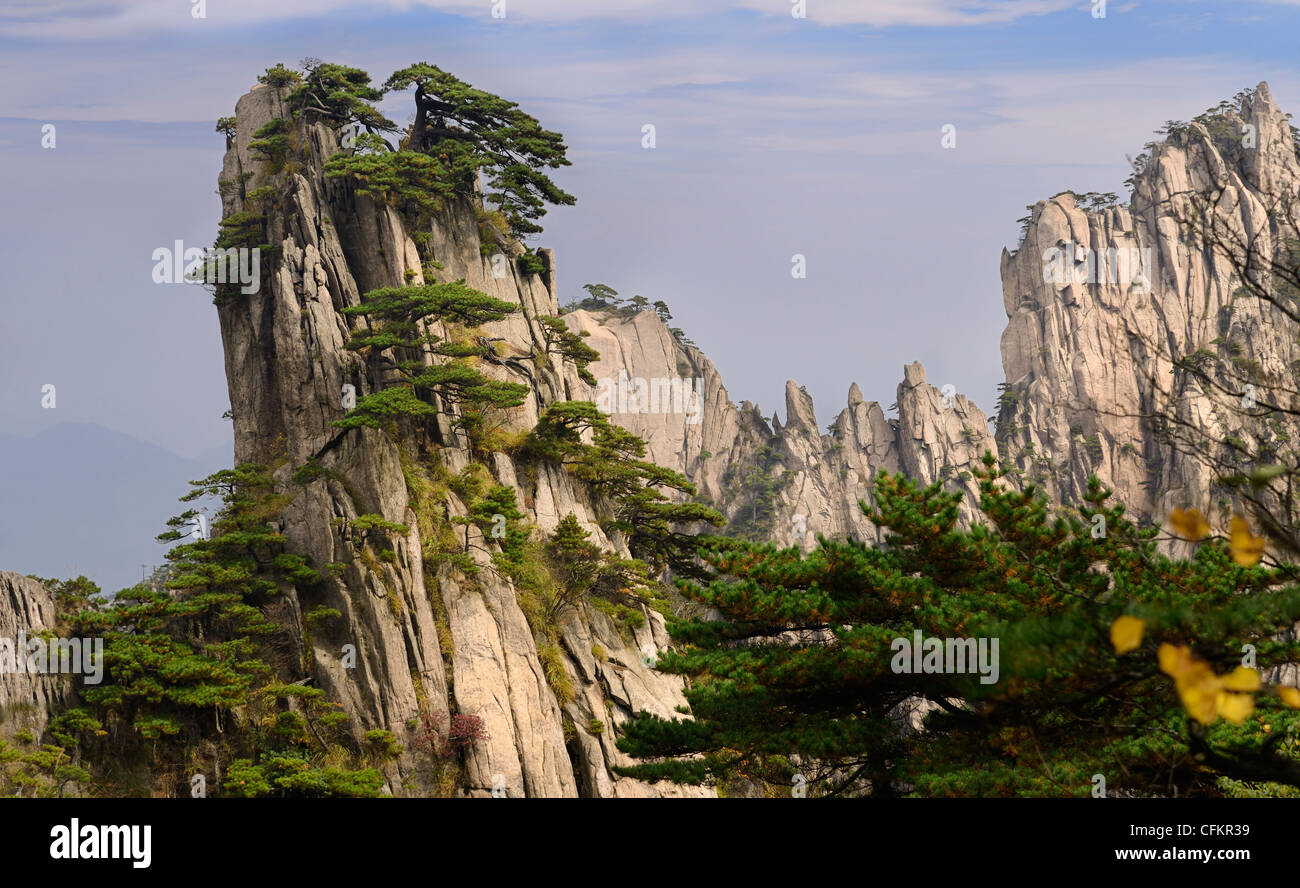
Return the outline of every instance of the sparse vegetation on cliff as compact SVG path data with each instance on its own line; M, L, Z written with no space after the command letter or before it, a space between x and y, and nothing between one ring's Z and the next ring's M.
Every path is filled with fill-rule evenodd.
M302 668L284 625L276 617L289 590L306 596L322 579L304 558L286 551L285 538L270 525L292 499L278 493L266 467L247 465L202 479L184 501L216 496L222 504L206 536L195 510L174 518L160 540L174 543L164 586L140 585L107 602L90 584L61 585L65 620L74 633L104 638L106 671L103 682L82 689L83 708L66 713L59 729L64 751L75 750L88 773L75 779L112 794L136 794L148 788L124 783L133 766L147 766L152 784L187 793L192 773L225 769L215 793L240 796L375 796L383 785L382 775L366 764L364 751L352 745L346 730L348 716L319 689L296 679ZM337 610L316 608L310 613L313 622L340 616ZM54 754L54 776L67 773Z

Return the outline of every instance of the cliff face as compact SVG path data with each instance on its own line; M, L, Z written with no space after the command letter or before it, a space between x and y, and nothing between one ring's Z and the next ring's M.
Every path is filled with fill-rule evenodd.
M1152 419L1165 414L1193 435L1240 443L1243 453L1276 454L1300 431L1294 418L1266 414L1256 405L1289 404L1297 355L1296 324L1281 310L1242 292L1244 249L1218 250L1179 222L1198 217L1223 240L1271 256L1282 238L1270 221L1270 210L1295 198L1300 163L1286 116L1274 103L1265 83L1246 98L1245 106L1190 125L1154 147L1136 181L1130 206L1085 212L1068 193L1035 204L1018 252L1003 252L1001 270L1008 324L1001 341L1007 388L998 422L1003 453L1059 499L1077 502L1093 471L1135 512L1161 522L1174 506L1216 507L1216 520L1230 503L1222 490L1208 503L1213 475L1203 455L1186 446L1187 437ZM1176 363L1190 357L1213 381L1201 383ZM1210 454L1231 464L1231 452Z
M72 696L73 679L65 675L9 671L17 665L11 662L0 673L0 735L11 739L15 732L26 729L39 739L50 717L66 706ZM0 638L17 647L20 633L31 639L42 631L57 631L57 608L52 594L36 581L15 573L0 571Z
M236 462L273 466L278 483L295 497L281 519L289 549L322 564L345 565L327 577L323 588L289 602L280 617L295 628L309 677L350 713L355 733L384 727L407 749L389 774L392 793L426 793L411 729L422 712L470 714L483 720L486 737L471 744L459 790L471 795L548 796L638 796L701 792L616 778L610 767L625 760L614 746L614 730L588 730L597 722L615 726L636 710L670 716L682 702L680 680L652 671L643 654L668 642L660 614L647 609L645 625L630 631L596 610L569 614L562 623L559 651L550 652L545 666L512 584L489 567L492 542L471 526L466 541L482 569L470 584L449 566L426 564L434 545L429 508L464 516L467 506L450 491L438 503L420 503L412 496L430 453L375 429L340 430L343 385L353 385L359 398L372 391L361 358L344 346L355 323L340 313L371 289L424 283L426 272L412 236L427 237L439 282L465 278L469 286L522 308L513 317L475 332L504 341L498 352L537 357L548 351L538 317L557 314L553 257L544 275L526 275L512 261L501 278L482 254L474 206L462 201L437 214L429 232L407 232L398 213L323 175L323 162L339 150L336 133L318 124L298 128L297 163L272 176L248 143L270 119L289 116L273 88L257 87L236 105L237 133L222 171L224 216L255 209L241 194L273 180L280 195L265 209L267 240L279 254L263 271L261 290L219 309L235 431ZM589 492L561 472L520 465L498 452L491 467L498 482L511 486L526 516L547 532L572 511L603 548L617 549L595 523ZM484 363L484 373L531 385L529 403L509 417L507 431L530 429L548 404L589 395L572 365L553 356L521 370ZM372 513L410 528L387 562L359 558L331 521ZM432 458L453 474L473 457L444 405ZM305 630L301 614L320 605L343 613L332 628ZM548 681L547 667L562 669L574 687L573 699L561 703ZM311 458L324 470L304 485L290 479ZM344 645L355 645L355 667L346 666ZM247 189L231 185L254 172Z

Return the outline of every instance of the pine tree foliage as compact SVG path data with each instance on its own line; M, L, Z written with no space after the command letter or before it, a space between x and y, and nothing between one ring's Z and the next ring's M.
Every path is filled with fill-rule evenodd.
M582 340L589 335L587 331L576 333L570 330L562 318L553 316L540 316L538 320L542 326L542 331L548 343L548 350L552 350L575 363L579 377L590 385L595 386L599 383L588 368L588 364L599 361L601 354Z
M381 427L385 422L405 416L418 419L436 414L436 408L418 395L422 389L462 405L462 418L478 418L484 408L508 409L523 404L531 389L527 385L502 381L488 377L469 363L474 355L482 354L483 346L465 348L444 342L442 337L430 331L430 322L456 323L470 328L503 319L519 308L468 287L463 279L452 282L375 290L364 295L360 304L343 309L344 315L367 317L370 326L355 333L348 343L348 348L365 354L376 379L387 380L396 375L399 383L379 382L377 390L358 399L355 408L335 424L342 428ZM389 349L422 354L421 358L397 360L390 356ZM440 363L430 363L435 355L443 359Z
M308 58L298 73L279 63L260 78L263 83L287 91L286 101L294 116L340 128L356 124L367 131L345 147L346 152L327 161L327 176L354 180L359 191L396 205L413 204L426 212L443 206L442 200L453 195L475 198L481 175L485 178L484 202L504 220L505 230L517 240L540 232L547 205L573 205L577 200L558 186L545 171L570 165L562 135L547 129L511 101L473 87L453 75L427 63L418 63L392 74L380 89L374 86L365 70ZM416 116L408 135L397 150L378 134L395 132L398 127L373 105L388 92L415 88Z
M371 132L395 130L396 125L376 109L372 103L382 99L384 93L371 85L370 77L365 71L351 67L310 59L303 62L303 73L289 72L281 63L272 69L268 69L267 76L286 86L294 86L286 98L294 113L309 120L321 120L337 125L356 122Z
M700 503L671 501L666 491L688 497L696 495L696 489L683 475L645 460L645 442L634 434L615 425L592 402L560 402L545 410L526 442L524 453L560 464L614 503L613 514L606 523L606 529L624 534L633 555L648 562L656 574L670 569L680 576L695 576L700 570L696 553L700 546L697 527L706 526L720 527L724 522L722 514Z
M305 559L286 550L286 538L272 525L292 498L275 492L275 484L265 466L245 465L198 480L183 502L216 496L222 504L206 538L199 532L198 513L191 509L171 520L159 540L173 543L164 586L140 585L106 600L88 586L62 585L58 595L73 635L104 638L105 675L101 684L85 686L80 693L84 706L65 713L55 725L55 739L102 764L148 758L156 774L187 790L195 755L216 733L233 761L219 790L231 795L326 796L378 795L383 780L377 770L366 766L360 750L349 748L345 714L324 699L324 691L285 678L301 671L288 630L268 615L290 589L307 595L322 579ZM114 795L130 790L114 784L110 766L102 780Z
M1253 645L1259 671L1300 657L1300 646L1280 634L1300 619L1300 590L1282 570L1242 566L1229 541L1208 539L1184 562L1156 553L1157 528L1135 526L1094 478L1079 509L1056 514L1036 489L1010 490L990 454L979 474L984 524L957 528L959 495L881 472L869 518L890 532L883 547L823 538L811 553L737 540L717 540L704 557L717 574L708 582L682 582L683 595L721 613L721 619L679 619L670 625L676 649L660 656L658 669L689 677L690 720L668 721L643 713L629 725L619 747L645 761L623 772L645 778L707 783L740 774L788 784L797 772L815 794L1086 796L1101 773L1111 795L1220 795L1231 781L1298 785L1296 690L1260 687L1258 670L1243 666L1243 645ZM926 639L998 639L1000 659L998 681L984 684L976 670L919 672L902 666L896 639L913 640L918 629ZM922 697L933 707L920 732L903 731L899 712Z
M558 187L542 170L570 165L561 134L544 129L536 119L520 110L517 104L476 88L429 63L418 63L394 73L384 84L384 92L415 88L416 116L407 141L407 149L437 158L447 166L451 182L461 193L471 193L481 170L486 176L485 202L503 215L513 235L521 237L542 231L537 223L548 204L573 205L576 199Z

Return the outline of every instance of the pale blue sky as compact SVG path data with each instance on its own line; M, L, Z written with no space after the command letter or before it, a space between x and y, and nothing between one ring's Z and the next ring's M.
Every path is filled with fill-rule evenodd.
M267 66L313 56L366 68L377 81L413 61L426 60L514 101L566 136L574 165L556 174L578 205L551 211L537 244L556 248L562 302L594 280L669 303L679 324L719 366L732 396L781 412L786 378L808 386L824 426L833 420L854 380L869 398L891 403L905 362L921 360L934 384L952 383L989 411L1002 376L998 343L1005 322L998 271L1000 250L1013 243L1025 205L1063 190L1121 191L1127 163L1165 119L1187 119L1241 89L1267 79L1283 108L1300 108L1300 2L1113 2L1095 19L1091 0L806 0L807 19L792 18L790 0L506 0L504 19L492 19L494 0L205 0L205 19L192 18L190 0L5 0L0 12L0 259L4 321L0 328L0 433L29 435L58 423L95 423L193 458L227 454L226 387L215 311L201 289L150 282L155 247L210 244L220 212L215 190L224 142L211 129ZM792 253L808 256L808 279L793 281L788 270ZM409 118L409 97L395 96L384 106L401 122ZM39 392L46 382L57 385L58 407L43 411ZM957 149L940 149L941 126L957 125ZM57 149L40 147L44 123L57 125ZM658 148L640 147L644 123L657 126Z

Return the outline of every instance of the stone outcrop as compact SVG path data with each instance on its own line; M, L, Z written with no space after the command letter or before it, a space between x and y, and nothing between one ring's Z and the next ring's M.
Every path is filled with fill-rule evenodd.
M11 739L16 731L29 730L35 740L39 740L51 715L58 713L71 699L74 679L66 675L0 671L0 735ZM15 573L0 571L0 637L17 646L20 632L30 639L44 631L57 631L57 610L53 596L40 582Z
M1243 291L1241 270L1182 223L1209 218L1206 228L1270 256L1281 238L1270 226L1270 207L1295 198L1300 164L1287 116L1275 105L1265 83L1244 99L1244 107L1195 121L1152 147L1144 168L1136 175L1130 204L1086 212L1069 192L1035 204L1018 251L1003 253L1001 267L1007 323L1001 345L1007 387L999 414L999 438L1004 454L1060 501L1078 502L1093 472L1135 513L1160 523L1173 507L1198 506L1219 521L1231 506L1228 492L1213 489L1213 474L1205 458L1188 447L1188 435L1240 442L1243 452L1268 456L1298 438L1300 422L1255 407L1270 403L1288 406L1298 357L1297 326L1283 311ZM1180 368L1179 360L1195 360L1214 381L1207 386ZM1211 455L1231 464L1231 449L1218 448ZM1155 419L1162 415L1176 418L1174 430Z

